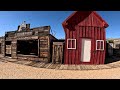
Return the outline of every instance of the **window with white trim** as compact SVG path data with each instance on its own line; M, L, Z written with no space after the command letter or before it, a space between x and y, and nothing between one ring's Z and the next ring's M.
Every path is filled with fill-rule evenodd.
M104 40L96 40L96 50L104 50Z
M67 39L67 49L76 49L76 39Z

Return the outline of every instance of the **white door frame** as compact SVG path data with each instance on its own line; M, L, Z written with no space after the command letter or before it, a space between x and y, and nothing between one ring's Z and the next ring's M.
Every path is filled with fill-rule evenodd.
M81 45L82 49L81 47L81 62L90 62L91 56L91 42L92 40L91 39L83 38L82 37Z

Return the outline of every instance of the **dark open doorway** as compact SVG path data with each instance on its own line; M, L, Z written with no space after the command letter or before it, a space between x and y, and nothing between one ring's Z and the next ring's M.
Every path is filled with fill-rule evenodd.
M17 54L26 55L33 55L38 56L38 40L18 40L17 43Z

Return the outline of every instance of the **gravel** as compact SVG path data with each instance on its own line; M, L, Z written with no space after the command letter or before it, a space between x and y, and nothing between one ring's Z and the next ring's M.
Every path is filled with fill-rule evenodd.
M97 70L59 70L53 69L41 68L37 68L29 66L18 64L13 63L9 62L5 63L6 62L0 62L0 79L120 79L120 70L119 66L118 68L105 69Z

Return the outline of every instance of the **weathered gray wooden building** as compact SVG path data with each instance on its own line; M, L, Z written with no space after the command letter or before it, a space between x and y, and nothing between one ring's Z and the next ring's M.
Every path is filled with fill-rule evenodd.
M52 42L55 40L57 40L54 36L50 34L50 28L52 27L48 26L44 26L40 27L30 28L30 24L26 24L25 22L20 25L19 25L17 30L15 31L6 32L4 37L1 37L0 40L0 54L1 56L15 58L20 59L37 60L46 62L50 62L50 61L52 57L52 53L51 55L52 49Z
M5 45L5 41L4 37L0 37L0 57L4 57L5 51L4 47L5 49L4 45L5 47L4 43Z
M107 39L108 46L107 49L108 47L108 52L109 56L115 55L119 55L120 57L120 38L110 38L112 39Z

